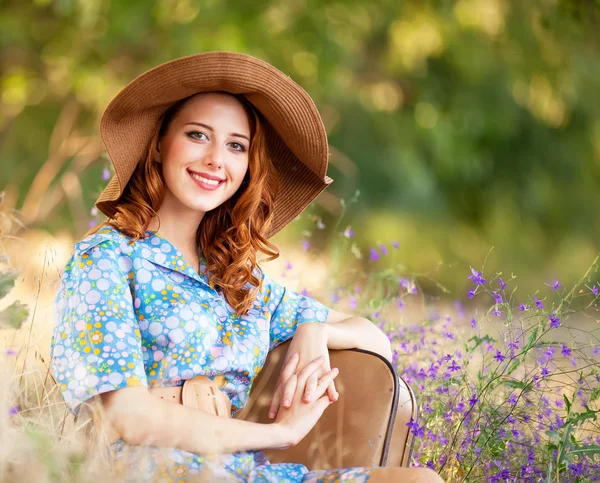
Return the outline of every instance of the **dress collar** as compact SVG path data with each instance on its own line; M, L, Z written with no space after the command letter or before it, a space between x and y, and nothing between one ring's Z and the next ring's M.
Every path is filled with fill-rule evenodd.
M146 230L147 238L137 240L136 244L141 248L141 252L144 257L153 263L181 273L190 277L206 285L213 291L217 293L208 281L206 274L207 263L205 258L198 247L198 254L200 262L199 271L188 262L180 251L166 238L156 231L152 231Z
M156 265L158 265L185 275L201 283L217 295L219 294L211 285L208 281L206 274L207 262L198 247L198 252L200 263L199 272L186 260L181 252L166 238L156 231L145 231L146 238L141 238L132 243L131 238L119 231L111 225L107 225L94 234L75 244L76 251L85 251L97 244L108 239L116 239L120 242L126 242L126 246L125 250L135 250L140 256Z

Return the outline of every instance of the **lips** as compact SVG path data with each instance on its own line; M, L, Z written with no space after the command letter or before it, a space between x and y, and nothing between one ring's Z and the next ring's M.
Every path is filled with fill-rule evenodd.
M202 181L194 177L193 174L197 174L188 170L190 177L195 184L201 188L206 191L213 191L219 188L220 188L220 186L224 184L224 180L219 180L221 181L217 184L210 184Z
M192 174L194 174L203 177L203 178L222 182L226 180L224 179L222 179L216 176L205 173L195 172L191 170L187 170Z

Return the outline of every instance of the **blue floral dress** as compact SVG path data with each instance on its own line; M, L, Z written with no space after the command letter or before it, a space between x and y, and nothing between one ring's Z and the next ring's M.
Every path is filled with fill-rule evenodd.
M307 322L326 322L329 308L314 299L286 289L262 273L263 287L248 315L238 316L220 293L210 286L205 275L206 261L201 255L200 272L196 271L170 242L157 232L146 232L147 238L134 241L110 225L75 244L75 251L67 263L55 301L56 316L51 347L51 371L70 410L78 414L80 404L98 394L130 386L156 387L182 385L185 380L201 375L223 380L222 389L231 401L232 414L240 410L247 401L252 382L263 366L269 351L293 336L298 325ZM127 451L131 446L120 440L113 444L117 467L135 469L136 474L168 481L182 481L209 468L213 475L227 481L276 482L308 482L367 481L373 468L353 468L311 471L299 463L271 464L262 451L247 451L221 455L219 465L208 455L195 454L174 448L137 447L137 452Z

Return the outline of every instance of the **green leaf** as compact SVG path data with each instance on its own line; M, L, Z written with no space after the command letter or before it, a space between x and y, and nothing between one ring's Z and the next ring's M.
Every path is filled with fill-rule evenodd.
M539 329L539 327L536 327L530 335L528 339L528 341L523 350L524 353L528 353L527 352L533 345L538 335Z
M565 403L567 410L568 413L570 413L571 405L571 403L567 397L563 393L563 399Z
M0 298L4 297L11 291L14 286L15 280L19 272L11 271L0 271Z
M19 329L27 318L29 314L29 312L26 306L17 301L12 304L0 312L0 327L6 327L15 329Z
M596 419L596 414L600 413L600 410L591 410L586 405L586 411L582 413L575 413L564 423L563 427L569 424L577 425L578 424L589 419Z
M467 342L467 345L468 350L473 351L478 347L484 342L492 343L496 342L496 340L486 334L484 337L474 336L470 338ZM476 344L471 348L468 347L468 346L472 341Z
M509 366L507 370L506 375L510 375L511 374L519 367L521 363L520 359L515 359Z
M502 380L501 383L513 389L520 389L524 392L529 392L531 389L531 384L524 381L514 380Z
M600 445L591 445L587 446L582 446L576 447L569 452L571 453L580 454L584 454L588 456L600 455Z

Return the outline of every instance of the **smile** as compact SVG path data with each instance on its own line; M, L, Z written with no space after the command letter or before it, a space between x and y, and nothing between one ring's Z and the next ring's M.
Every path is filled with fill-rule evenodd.
M212 180L205 178L195 174L188 171L191 177L197 185L206 190L213 190L217 189L220 185L224 183L224 181L220 181Z

